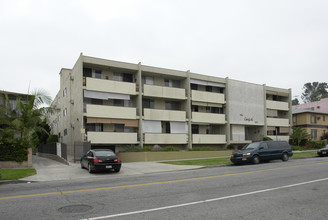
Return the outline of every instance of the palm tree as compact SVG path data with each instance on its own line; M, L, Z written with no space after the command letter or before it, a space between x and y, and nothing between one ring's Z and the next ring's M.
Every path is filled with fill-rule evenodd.
M309 137L309 135L304 128L298 127L293 126L292 129L293 129L293 133L291 134L291 138L295 143L296 141L297 145L300 145L301 141L304 140L308 139Z

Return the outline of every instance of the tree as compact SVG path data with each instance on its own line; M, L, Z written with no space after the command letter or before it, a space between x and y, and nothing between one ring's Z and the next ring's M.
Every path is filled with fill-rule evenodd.
M319 101L320 99L328 97L328 93L327 88L328 90L328 84L325 82L320 82L322 83L316 82L309 83L311 82L304 84L303 88L304 92L302 94L302 100L306 103L310 102Z
M16 107L14 108L11 107L8 96L5 93L5 97L7 101L7 106L1 106L0 113L1 124L0 133L2 139L8 141L11 139L14 139L23 145L27 148L31 147L35 147L33 143L37 143L37 139L33 133L42 130L45 132L47 132L42 126L42 120L47 112L52 109L49 107L45 107L42 105L50 105L51 101L51 97L43 90L34 90L32 94L25 97L18 96L16 100Z
M295 105L299 105L300 104L298 99L296 98L292 100L292 105L294 106Z
M298 127L293 126L292 129L293 131L290 137L293 141L295 143L298 145L300 145L301 141L304 140L308 139L309 137L309 135L304 128Z

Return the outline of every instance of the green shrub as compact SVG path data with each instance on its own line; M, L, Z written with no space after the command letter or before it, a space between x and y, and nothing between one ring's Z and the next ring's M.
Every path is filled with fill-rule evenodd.
M120 152L141 152L142 150L139 146L135 145L130 145L128 146L123 150Z
M326 142L324 141L320 141L308 140L306 144L304 145L307 147L311 149L318 149L323 148L326 144Z
M273 139L269 137L263 137L263 141L269 141Z
M214 149L210 147L195 147L197 148L188 149L188 151L214 151Z
M147 151L152 151L152 147L150 146L144 146L142 150L142 151L149 152Z
M47 140L47 143L53 143L58 142L58 135L50 135Z
M28 157L28 148L27 146L22 139L0 139L0 161L13 161L20 162L27 161Z
M325 140L328 139L328 133L326 133L321 136L321 140Z
M177 149L172 146L167 146L163 148L163 151L179 151L179 149Z

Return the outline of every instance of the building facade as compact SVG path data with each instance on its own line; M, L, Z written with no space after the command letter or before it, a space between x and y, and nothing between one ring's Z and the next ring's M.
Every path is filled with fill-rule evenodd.
M225 148L230 145L240 145L260 140L267 136L280 140L288 140L291 126L291 90L270 87L265 85L260 85L224 78L215 77L193 73L189 71L180 71L122 62L115 61L85 56L82 53L72 69L61 69L60 74L60 89L52 105L59 111L49 117L52 134L58 134L60 141L68 145L68 160L73 160L81 150L81 143L89 142L92 147L106 147L119 151L128 145L151 146L156 144L162 146L175 146L182 149L207 146L219 148Z
M312 140L320 141L322 136L323 136L327 133L328 129L328 112L313 111L313 107L309 109L293 109L293 126L300 127L304 128L309 135Z

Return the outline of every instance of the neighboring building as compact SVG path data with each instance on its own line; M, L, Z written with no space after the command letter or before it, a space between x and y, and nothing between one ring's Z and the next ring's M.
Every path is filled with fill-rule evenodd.
M328 112L313 111L313 107L309 109L293 109L293 126L305 128L305 129L309 135L310 134L311 139L318 141L320 140L323 135L327 133L328 129Z
M184 148L208 146L219 148L225 148L230 145L240 145L254 141L261 140L266 136L280 140L289 140L289 135L291 124L291 90L276 88L223 78L208 76L194 73L167 69L101 59L81 55L72 69L62 69L60 73L60 90L51 106L58 108L59 112L50 116L52 134L58 134L59 140L67 145L68 160L78 159L83 149L83 143L88 142L94 147L113 148L116 152L129 145L152 146L156 144L163 146L169 145Z
M328 113L328 98L324 98L319 101L307 103L302 104L298 105L294 105L293 108L294 109L312 109L314 111L324 112Z
M26 99L27 100L30 95L26 94L12 92L0 90L0 105L8 107L8 103L5 97L5 94L7 94L9 100L9 104L11 109L15 109L17 104L17 99L19 96L24 104Z

